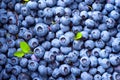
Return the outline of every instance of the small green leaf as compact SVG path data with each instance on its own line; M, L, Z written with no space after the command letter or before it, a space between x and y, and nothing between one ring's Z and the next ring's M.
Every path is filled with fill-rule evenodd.
M18 51L14 53L14 56L22 58L20 57L23 57L25 55L23 51Z
M31 52L30 46L25 42L23 40L21 43L20 41L20 46L21 50L25 53L27 53Z
M79 32L75 35L75 38L73 39L77 40L82 38L82 34L83 33Z

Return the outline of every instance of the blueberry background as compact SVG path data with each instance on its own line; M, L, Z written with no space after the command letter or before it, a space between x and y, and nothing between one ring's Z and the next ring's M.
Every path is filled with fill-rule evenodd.
M120 0L31 0L25 3L24 0L0 0L0 80L120 80ZM26 41L29 45L33 53L34 54L26 54L24 57L20 58L14 56L14 53L20 49L20 41ZM82 33L82 38L76 41L74 38L78 31Z

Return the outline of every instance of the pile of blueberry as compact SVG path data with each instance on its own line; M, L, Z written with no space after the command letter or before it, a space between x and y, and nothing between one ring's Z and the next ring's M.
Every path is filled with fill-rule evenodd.
M22 0L0 0L0 80L120 80L120 0L31 0L26 3ZM27 54L21 58L14 56L14 53L20 49L20 41L26 41L29 45L33 53L34 54ZM82 38L77 40L76 41L75 36L78 32L82 32Z

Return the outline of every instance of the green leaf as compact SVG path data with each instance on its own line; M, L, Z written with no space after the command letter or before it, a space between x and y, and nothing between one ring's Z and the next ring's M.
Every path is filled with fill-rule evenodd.
M22 58L20 57L23 57L25 55L23 51L18 51L14 53L14 56Z
M30 46L25 42L23 40L21 43L20 41L20 46L21 50L25 53L27 53L31 52Z
M77 40L82 38L82 34L83 33L79 32L75 35L75 38L73 39Z

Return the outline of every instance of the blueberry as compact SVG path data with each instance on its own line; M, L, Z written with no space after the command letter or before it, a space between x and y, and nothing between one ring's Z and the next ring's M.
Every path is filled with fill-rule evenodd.
M10 60L8 57L8 63L9 63L13 65L17 65L19 61L20 60L16 57L12 57Z
M38 71L41 76L46 76L47 74L47 67L46 67L43 65L39 65L38 70Z
M29 11L29 10L26 6L22 6L24 7L21 7L21 14L24 16L26 16L30 14Z
M30 25L34 24L35 20L34 17L30 16L26 16L25 19L25 20L28 25Z
M59 68L61 76L62 75L68 75L70 72L70 66L66 64L62 64Z
M95 75L97 73L97 69L95 68L91 68L89 71L89 72L91 75Z
M26 5L27 8L32 9L32 10L37 8L38 5L36 1L29 1Z
M41 37L46 35L48 32L48 26L46 24L42 23L40 23L36 24L36 26L34 28L35 33L39 36Z
M110 63L114 66L118 65L120 62L120 58L117 56L113 56L109 58Z
M98 63L97 57L93 56L90 56L90 65L91 67L95 67L99 64Z
M66 32L70 30L70 28L67 24L67 26L62 24L60 24L60 29L64 32Z
M81 17L77 15L74 15L71 19L73 25L78 26L79 25L81 21Z
M16 46L15 45L15 40L11 39L7 39L7 44L9 48Z
M80 75L80 71L81 72L79 68L75 67L71 67L71 73L76 76Z
M67 76L66 75L65 80L76 80L76 77L72 74L71 74Z
M99 56L102 58L108 58L109 53L105 51L107 50L103 49L99 52Z
M45 17L52 17L53 15L53 13L52 8L47 7L44 9L44 13Z
M99 74L97 74L94 76L94 80L101 80L102 78L103 77Z
M29 77L28 73L20 73L18 76L18 80L31 80L30 75Z
M56 58L57 61L62 61L60 62L64 61L65 57L64 55L57 55Z
M70 47L60 47L60 51L64 54L67 54L72 51L72 48Z
M105 5L105 9L109 12L113 10L114 8L114 6L112 4L108 3Z
M112 78L112 75L106 72L102 75L102 79L104 80L108 79L109 80Z
M82 31L82 26L73 26L72 29L73 32L76 33Z
M20 66L16 65L14 66L13 66L12 70L12 74L14 74L16 76L20 74L21 73L21 69L22 69Z
M22 58L20 61L20 66L22 67L26 67L28 62L27 58Z
M60 25L56 23L57 24L54 24L50 25L51 31L53 32L57 32L59 30L60 26Z
M47 71L48 73L46 74L51 75L53 74L53 69L51 67L47 67Z
M59 77L60 73L60 72L59 68L55 68L52 73L52 76L55 78Z
M83 45L83 41L79 41L75 40L73 41L73 45L72 45L75 50L80 50L81 49Z
M85 25L89 28L93 28L95 26L95 22L91 19L87 19L85 22Z
M70 41L69 37L65 36L66 35L61 35L59 39L61 47L62 46L68 46L70 42Z
M6 55L4 54L0 54L0 65L4 65L6 63L7 59Z
M31 71L36 71L38 67L38 62L30 60L28 62L28 69Z
M38 8L40 9L44 9L47 5L45 0L39 0L38 3Z
M112 76L114 80L119 80L120 78L120 74L116 72L114 72Z
M99 57L100 48L94 48L92 51L92 55L96 57Z
M16 76L12 75L11 75L9 80L17 80Z
M39 46L35 48L34 51L34 55L38 58L42 58L44 54L45 50L42 46Z
M104 60L103 58L99 64L104 68L105 68L105 69L110 67L110 61L108 59L104 58Z
M46 50L49 50L51 46L51 43L48 41L46 41L42 43L42 47Z
M8 28L9 33L13 34L17 34L18 32L18 26L14 25L9 25Z
M81 79L84 80L93 80L93 76L86 72L82 72L84 73L81 73Z
M96 11L100 11L102 8L102 4L98 2L99 3L96 2L95 1L92 5L93 10Z
M56 55L60 53L60 49L58 48L53 47L49 50Z
M83 56L80 60L81 65L84 66L88 67L90 64L90 60L87 56Z
M46 40L50 41L51 40L55 38L55 33L53 32L48 32L48 35L46 36Z
M104 41L100 39L96 41L95 42L95 46L98 48L103 48L105 45Z
M93 39L99 39L100 35L100 31L98 29L94 29L93 31L92 29L91 35Z
M120 50L120 48L119 50L120 44L119 45L120 41L120 38L115 38L112 43L112 47L114 52L119 52Z
M33 38L29 40L28 43L29 44L31 48L33 48L37 47L39 43L38 40L39 39Z
M56 32L56 37L59 38L61 38L59 37L65 33L61 30L60 30Z
M44 55L44 60L48 62L51 62L55 60L55 54L50 51L46 51Z
M84 45L86 48L90 50L94 48L95 47L95 43L91 40L87 40Z
M97 68L97 72L101 74L102 74L106 71L105 70L102 66L98 66Z
M106 42L109 41L110 37L110 33L107 31L102 31L101 34L101 39Z

